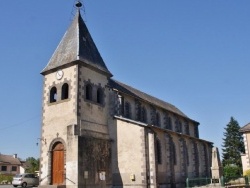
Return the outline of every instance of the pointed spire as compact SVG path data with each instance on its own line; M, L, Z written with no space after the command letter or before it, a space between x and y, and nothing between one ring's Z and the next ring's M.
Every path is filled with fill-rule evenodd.
M113 76L107 68L94 42L81 16L80 11L81 3L75 6L79 6L76 14L70 26L64 35L57 48L48 63L46 67L43 69L42 74L44 74L49 71L52 71L57 68L64 66L68 66L74 63L78 62L85 65L85 66L89 66L102 72L109 76Z

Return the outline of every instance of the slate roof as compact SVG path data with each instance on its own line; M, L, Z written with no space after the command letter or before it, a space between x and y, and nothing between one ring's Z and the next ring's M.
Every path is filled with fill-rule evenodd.
M189 118L181 111L173 105L164 101L147 94L132 87L118 81L113 79L110 79L109 82L109 87L110 87L119 91L126 94L131 96L145 101L151 104L161 108L178 115L188 119L199 124L199 123Z
M17 158L15 158L11 155L6 155L0 154L0 163L10 164L15 165L21 165L21 163L19 159Z
M111 76L112 75L106 66L93 40L81 16L80 11L77 11L73 21L68 29L64 35L57 48L49 61L47 65L40 73L45 74L47 71L59 69L58 68L77 61L85 65L86 66L90 66L103 72Z
M250 132L250 123L248 123L248 124L244 126L242 128L241 127L239 131L242 132Z

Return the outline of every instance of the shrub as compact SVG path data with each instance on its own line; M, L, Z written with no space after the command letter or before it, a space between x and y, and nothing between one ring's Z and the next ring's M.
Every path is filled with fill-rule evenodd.
M224 177L236 177L234 178L241 176L242 174L242 168L238 166L234 165L228 165L223 168Z
M14 175L10 175L0 174L0 183L3 181L12 182L13 176Z

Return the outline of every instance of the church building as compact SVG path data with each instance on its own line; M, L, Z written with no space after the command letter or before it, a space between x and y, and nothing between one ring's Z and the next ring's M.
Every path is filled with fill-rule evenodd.
M78 10L72 22L49 61L41 73L43 77L42 117L41 130L40 187L94 188L98 187L115 188L164 188L185 187L186 178L201 177L211 177L211 156L213 143L199 138L199 123L185 115L182 111L173 105L149 95L115 79L103 60Z

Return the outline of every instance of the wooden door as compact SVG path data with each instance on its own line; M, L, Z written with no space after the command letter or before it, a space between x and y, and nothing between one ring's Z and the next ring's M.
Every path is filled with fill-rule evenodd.
M62 185L64 182L64 147L62 143L56 143L54 147L52 153L52 172L52 185Z

